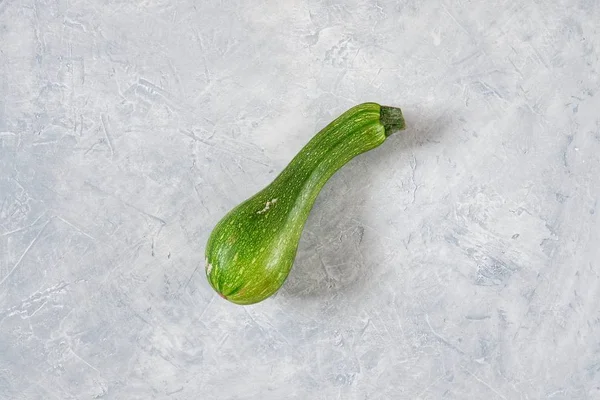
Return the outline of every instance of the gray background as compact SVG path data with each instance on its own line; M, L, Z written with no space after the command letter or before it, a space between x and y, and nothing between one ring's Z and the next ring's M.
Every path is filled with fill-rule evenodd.
M600 399L600 117L600 3L594 0L550 1L254 1L0 0L0 399ZM278 295L252 307L235 306L216 296L204 277L204 246L211 229L225 212L269 183L315 132L352 105L365 101L403 107L410 128L389 138L384 145L353 160L325 186L308 221L290 277Z

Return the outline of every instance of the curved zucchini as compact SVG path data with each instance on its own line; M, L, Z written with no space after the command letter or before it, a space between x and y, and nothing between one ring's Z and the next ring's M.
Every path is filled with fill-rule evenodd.
M322 187L333 174L354 157L378 146L392 133L405 127L403 115L399 108L381 106L375 103L365 103L356 106L345 112L313 137L271 184L227 213L218 223L210 235L206 249L206 276L211 285L222 297L236 304L252 304L263 300L275 293L283 284L293 264L302 230L315 200Z

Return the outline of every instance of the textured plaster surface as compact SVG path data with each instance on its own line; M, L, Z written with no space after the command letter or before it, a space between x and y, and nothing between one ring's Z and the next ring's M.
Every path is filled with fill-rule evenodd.
M341 1L224 1L0 0L0 399L275 399L600 399L600 2L593 0L565 1L363 0ZM294 268L280 293L260 304L244 307L230 304L213 293L204 276L204 247L210 231L225 212L269 183L313 134L346 109L365 100L404 108L408 130L390 137L382 146L353 160L326 184L305 227Z

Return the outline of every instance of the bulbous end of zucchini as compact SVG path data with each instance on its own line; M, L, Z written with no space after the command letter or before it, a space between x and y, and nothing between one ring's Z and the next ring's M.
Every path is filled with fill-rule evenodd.
M394 132L405 129L405 121L402 112L400 108L385 106L381 106L380 111L380 123L384 126L385 132L386 137L390 136Z

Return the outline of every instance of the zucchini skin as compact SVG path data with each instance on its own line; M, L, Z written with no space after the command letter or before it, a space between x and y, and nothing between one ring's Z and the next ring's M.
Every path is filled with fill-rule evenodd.
M376 103L364 103L351 108L333 121L314 136L268 186L227 213L217 224L210 235L205 251L207 279L215 291L222 297L235 304L245 305L257 303L274 294L283 284L292 268L302 230L318 194L324 185L334 173L353 158L382 144L391 133L405 128L402 112L399 108L381 106Z

